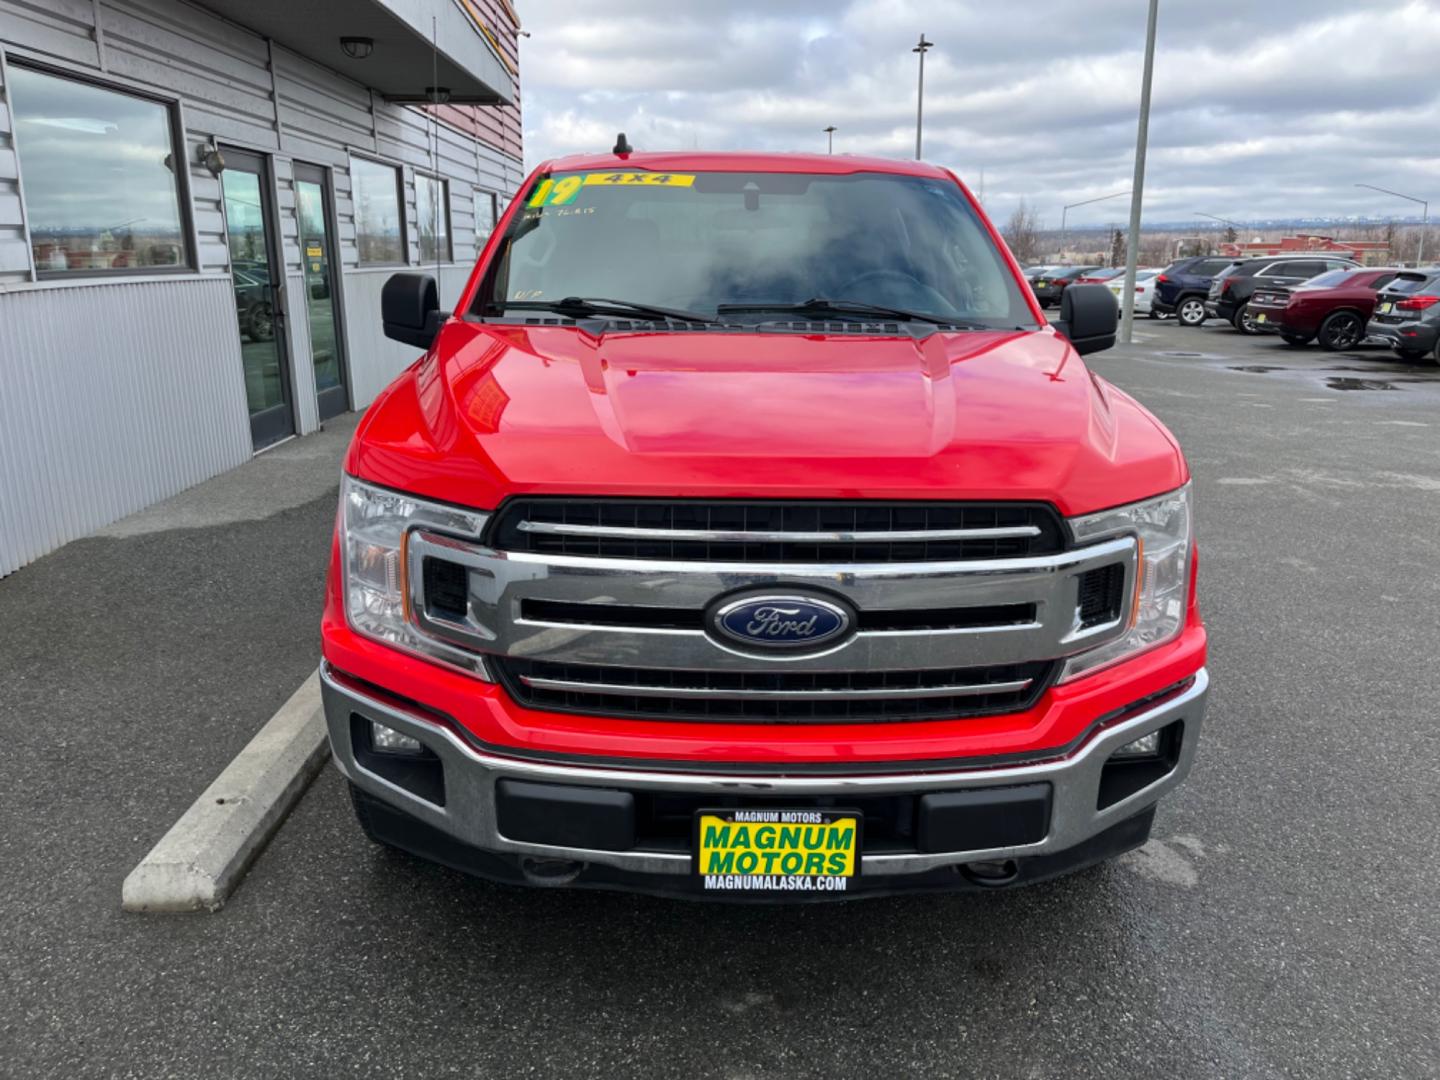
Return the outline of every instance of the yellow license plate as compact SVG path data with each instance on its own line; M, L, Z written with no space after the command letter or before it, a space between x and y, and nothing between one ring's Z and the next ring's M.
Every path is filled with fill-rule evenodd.
M815 892L845 892L858 872L862 817L858 811L798 809L734 809L697 812L695 825L694 866L704 891Z
M1034 288L1043 288L1047 286L1047 282L1043 280L1039 280L1035 282Z
M1267 315L1262 313L1257 315L1255 319L1256 323L1265 323L1267 320Z
M1377 314L1388 314L1392 311L1394 306L1392 302L1386 302L1379 305L1377 310Z

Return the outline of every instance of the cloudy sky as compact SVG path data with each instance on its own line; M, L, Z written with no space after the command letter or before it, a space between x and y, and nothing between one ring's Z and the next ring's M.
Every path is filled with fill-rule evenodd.
M622 0L582 5L570 0L520 0L519 11L531 38L522 41L525 140L529 164L563 153L608 149L619 129L640 149L824 150L824 126L836 124L835 151L908 157L914 152L916 57L910 50L922 30L936 45L926 60L925 158L951 167L978 190L992 216L1003 220L1022 197L1036 205L1046 226L1058 227L1062 204L1130 188L1147 5L1145 0ZM1316 215L1407 215L1420 207L1354 187L1359 180L1440 201L1440 0L1161 0L1145 199L1146 221L1184 221L1200 211L1238 220ZM1071 210L1074 224L1108 224L1126 217L1126 199Z

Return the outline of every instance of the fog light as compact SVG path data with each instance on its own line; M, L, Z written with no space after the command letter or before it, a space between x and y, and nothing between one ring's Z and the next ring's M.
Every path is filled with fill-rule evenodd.
M1115 751L1112 756L1116 758L1129 757L1156 756L1159 752L1163 728L1143 736L1124 745Z
M374 752L402 755L418 755L423 753L425 748L420 741L377 722L371 720L371 745Z

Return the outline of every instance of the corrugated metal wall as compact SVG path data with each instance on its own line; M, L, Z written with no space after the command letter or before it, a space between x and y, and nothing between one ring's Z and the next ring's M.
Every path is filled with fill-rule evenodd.
M250 459L251 446L233 291L227 277L63 287L0 294L0 352L4 369L0 395L0 576L61 544Z
M295 422L302 435L319 427L293 180L293 161L325 166L332 180L345 343L353 407L362 408L415 356L414 350L380 336L379 291L393 270L358 266L349 173L352 152L377 157L401 168L405 186L412 270L437 271L418 265L414 170L441 174L448 182L453 258L438 269L444 303L453 303L477 253L474 193L499 193L503 206L523 178L518 146L508 156L419 110L385 103L364 87L181 0L0 0L0 46L181 100L199 273L173 278L53 283L33 280L23 213L23 146L16 155L9 112L0 76L0 575L73 538L246 460L250 443L220 181L198 163L198 147L211 139L271 155L287 304ZM507 148L519 137L517 113L500 121ZM501 49L513 59L513 23ZM479 243L489 234L489 220L479 222Z

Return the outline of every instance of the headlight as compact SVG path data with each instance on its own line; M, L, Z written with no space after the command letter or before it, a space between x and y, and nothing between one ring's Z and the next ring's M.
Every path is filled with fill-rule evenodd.
M481 678L488 678L482 658L422 634L409 618L406 547L408 533L417 527L477 541L488 515L482 513L429 502L401 493L378 488L346 476L342 478L340 519L346 613L354 631L398 648L451 664Z
M1129 533L1139 539L1139 578L1132 621L1124 636L1067 659L1060 681L1077 677L1174 639L1183 629L1189 597L1190 561L1193 539L1190 484L1158 498L1069 520L1077 542L1095 541Z

